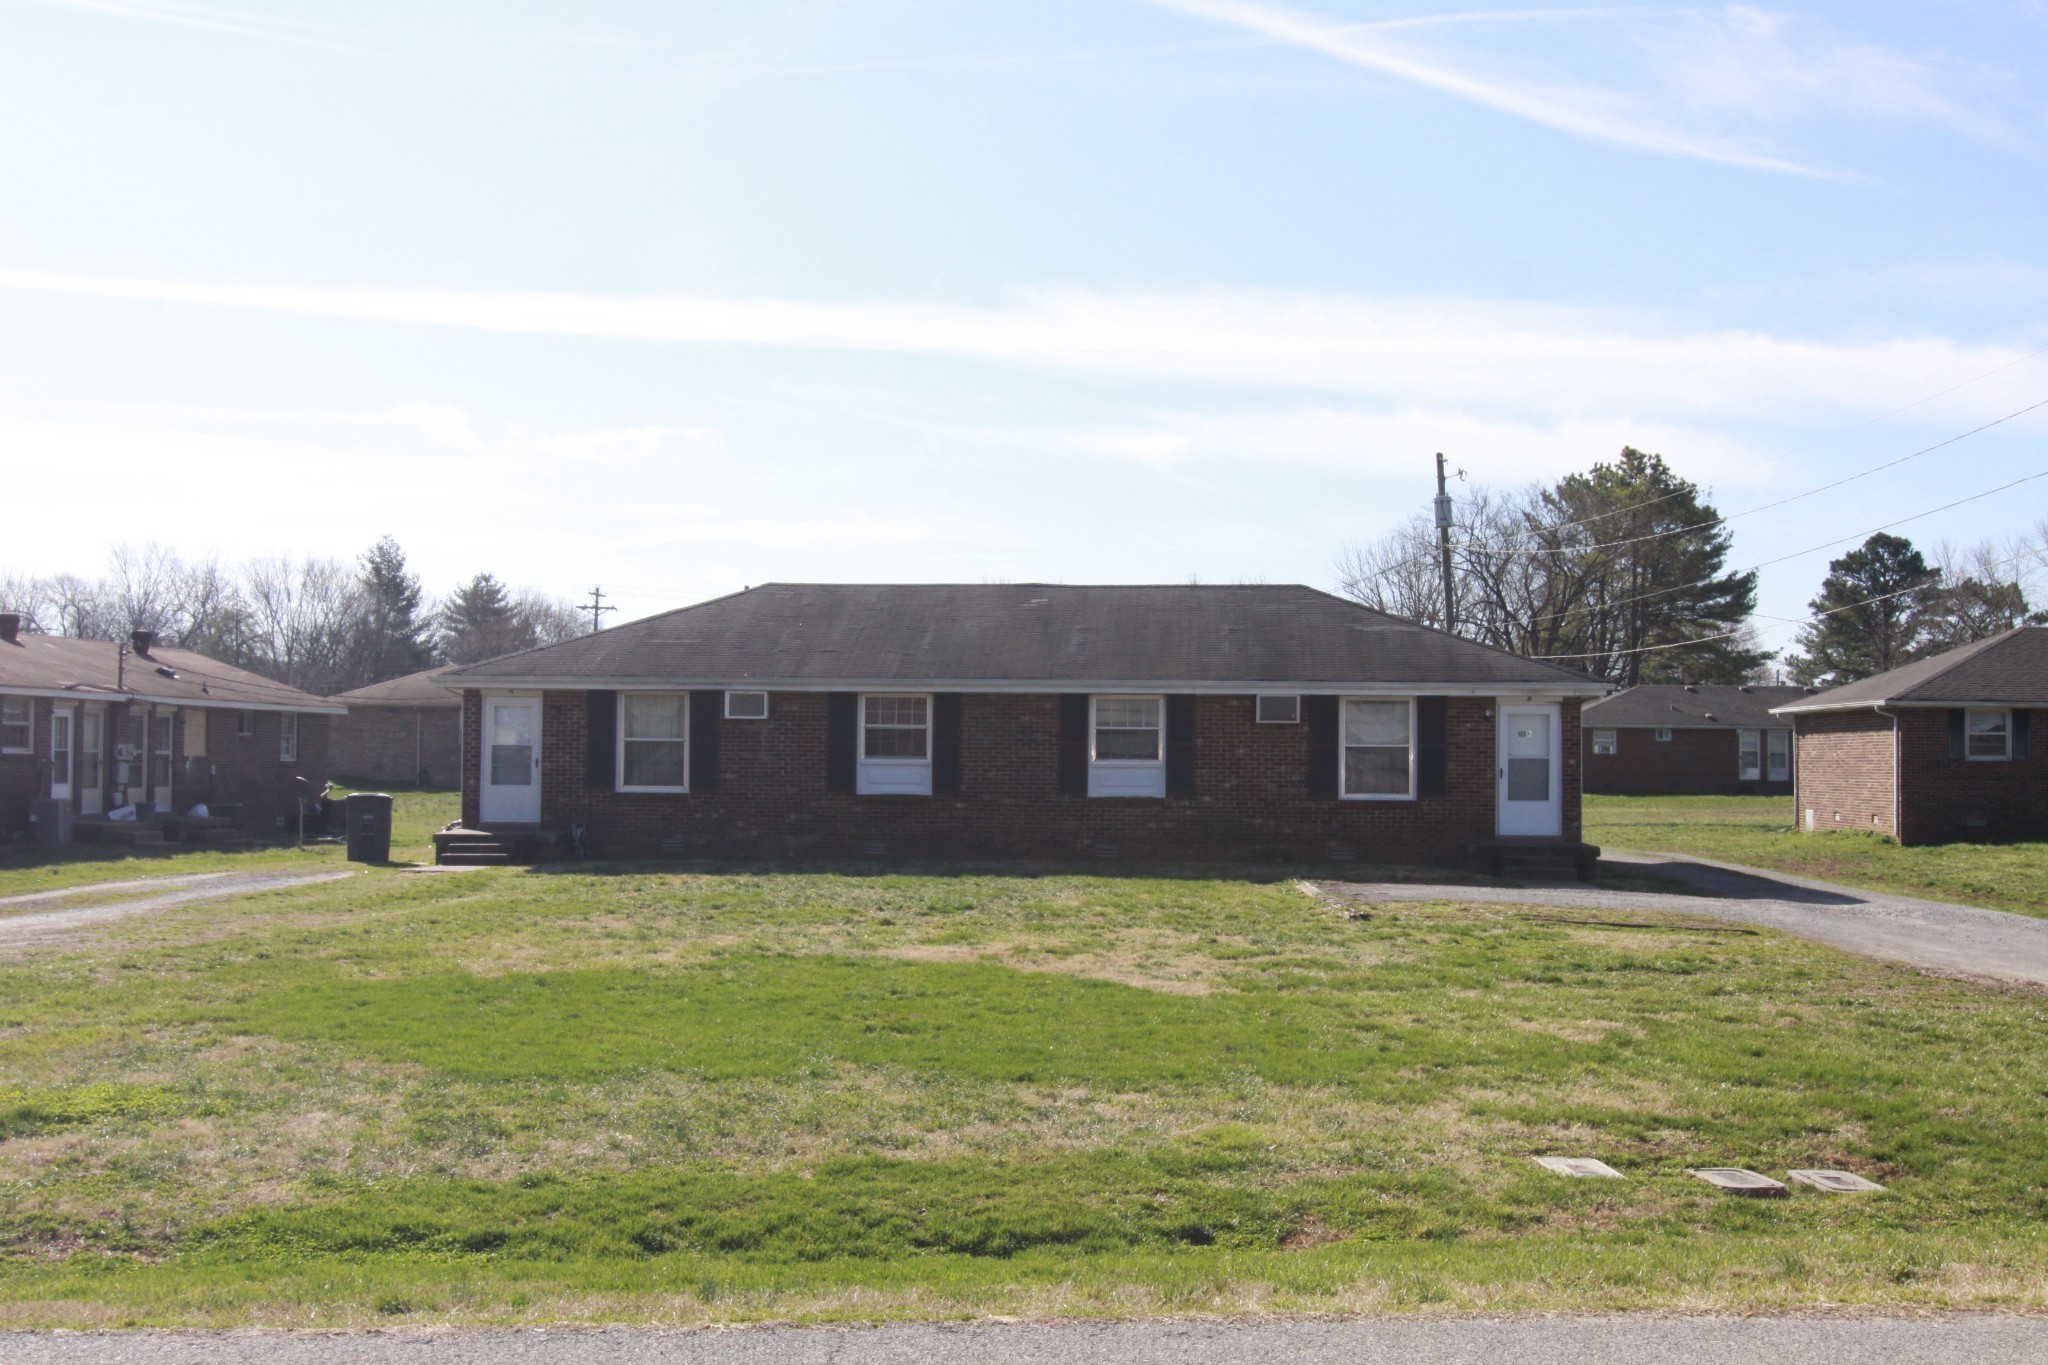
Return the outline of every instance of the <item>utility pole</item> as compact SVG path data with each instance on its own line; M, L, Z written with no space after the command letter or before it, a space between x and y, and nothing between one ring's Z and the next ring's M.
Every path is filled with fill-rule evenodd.
M592 620L591 633L597 633L601 628L601 614L615 611L616 607L603 605L603 595L601 587L594 586L591 591L591 601L579 606L577 610L590 612Z
M1443 585L1444 630L1454 632L1456 627L1455 584L1451 542L1451 529L1453 522L1452 501L1447 490L1446 458L1440 451L1436 456L1436 470L1437 492L1434 502L1434 519L1438 534Z

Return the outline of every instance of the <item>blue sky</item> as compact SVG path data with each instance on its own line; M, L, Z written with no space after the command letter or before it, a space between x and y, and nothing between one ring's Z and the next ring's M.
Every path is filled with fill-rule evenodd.
M570 597L601 581L632 616L770 579L1332 582L1337 551L1426 506L1435 449L1486 482L1546 478L1634 445L1659 451L1734 513L1912 452L2048 397L2048 3L1531 7L1243 0L854 0L213 6L162 0L0 0L0 438L10 510L0 572L98 571L110 541L158 539L193 554L352 553L389 530L437 591L480 568ZM1737 564L1773 559L2048 470L2047 408L1837 491L1735 521ZM1898 528L1924 544L2024 533L2048 514L2048 478ZM1826 551L1765 569L1764 611L1796 618L1825 568Z

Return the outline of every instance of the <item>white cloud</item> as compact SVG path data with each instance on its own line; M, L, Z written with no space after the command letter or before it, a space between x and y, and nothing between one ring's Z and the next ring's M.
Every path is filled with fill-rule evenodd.
M170 0L39 0L48 5L173 26L199 29L360 55L369 55L364 49L338 41L332 36L339 31L329 27L237 11L228 11Z
M2017 364L2033 347L1922 335L1843 343L1738 332L1676 331L1616 313L1490 302L1212 289L1173 293L1024 292L1009 306L978 308L888 303L829 304L772 300L481 293L155 281L0 269L0 287L110 299L155 300L345 320L676 343L901 353L1242 388L1292 388L1344 393L1395 406L1546 422L1586 416L1635 420L1824 420L1870 415L1955 385L1969 385L1926 406L1923 416L1982 419L2034 392L2038 365Z
M1657 154L1699 159L1750 168L1815 175L1821 171L1748 146L1667 126L1639 103L1612 90L1539 84L1526 76L1489 76L1388 40L1386 26L1349 24L1331 17L1248 0L1151 0L1164 7L1224 23L1317 52L1350 65L1413 82L1451 96L1580 137Z

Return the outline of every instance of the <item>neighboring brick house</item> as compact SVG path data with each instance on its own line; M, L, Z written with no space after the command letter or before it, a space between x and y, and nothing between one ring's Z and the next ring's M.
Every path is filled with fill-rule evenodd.
M510 834L578 828L599 856L1338 860L1482 864L1543 855L1568 874L1593 855L1580 843L1578 708L1599 683L1297 586L769 585L566 642L459 669L443 676L464 695L464 824Z
M1659 684L1634 686L1586 705L1582 714L1584 741L1584 791L1597 794L1706 794L1729 795L1784 794L1793 791L1792 724L1771 710L1810 694L1810 689L1793 686Z
M1908 845L1988 838L2048 838L2048 758L2030 738L2036 713L2048 711L2048 626L2020 628L1776 708L1796 726L1798 823L1803 830L1872 829Z
M187 650L158 646L147 631L119 643L22 633L18 615L0 612L0 840L28 837L34 801L64 800L77 816L89 819L134 802L147 802L168 813L185 813L196 805L240 807L239 828L254 834L276 834L296 814L301 776L319 788L327 774L327 723L342 709L319 698Z
M454 666L446 665L346 692L330 699L347 710L330 721L330 766L336 775L377 784L401 784L425 787L453 785L460 776L462 699L438 680Z

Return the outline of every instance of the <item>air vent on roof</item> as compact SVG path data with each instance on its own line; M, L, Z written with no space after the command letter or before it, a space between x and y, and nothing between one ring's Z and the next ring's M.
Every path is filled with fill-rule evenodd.
M1739 691L1744 694L1751 694L1754 690L1752 686L1748 685L1739 685Z
M1704 713L1704 719L1711 721L1715 721L1718 719L1713 712Z
M178 675L173 669L167 666L160 665L156 667L155 672L162 676L173 680L177 679Z
M1699 689L1696 685L1684 685L1683 690L1688 693L1697 694Z

